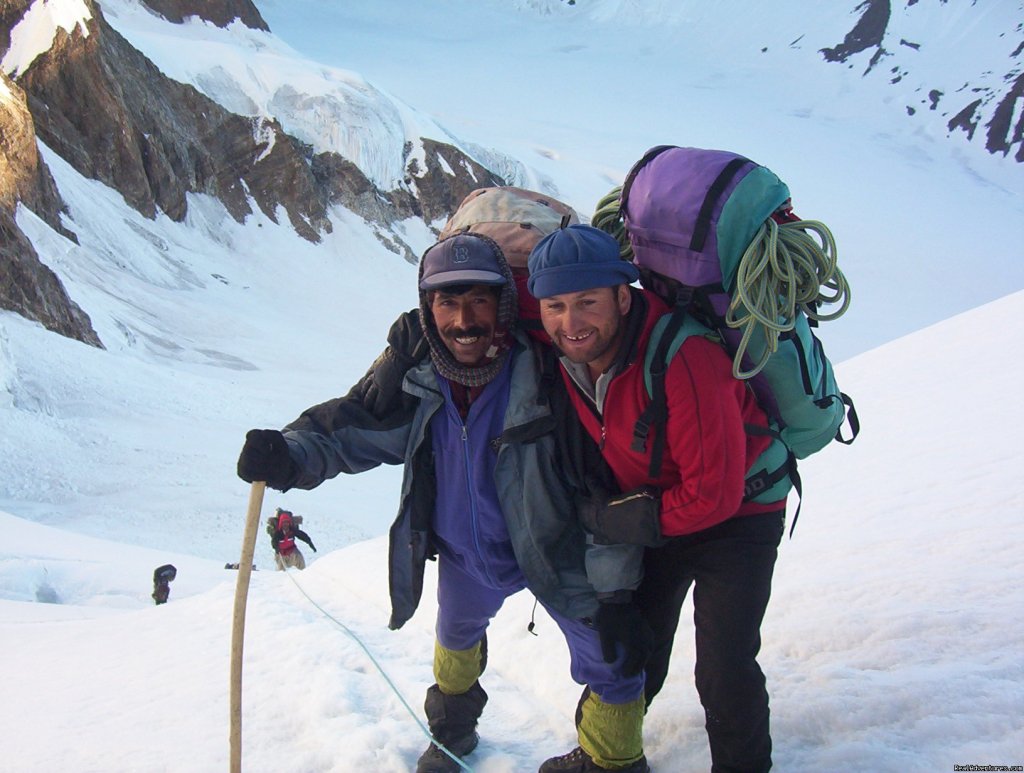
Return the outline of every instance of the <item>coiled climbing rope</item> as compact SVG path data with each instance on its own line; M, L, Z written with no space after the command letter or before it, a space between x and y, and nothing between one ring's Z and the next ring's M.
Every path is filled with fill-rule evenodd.
M620 245L620 257L624 260L630 261L633 257L633 251L625 227L620 207L620 199L622 186L617 186L599 200L591 220L591 225L612 235Z
M724 319L728 327L742 331L740 342L734 354L733 373L736 378L749 379L761 371L777 348L780 335L794 329L799 311L814 321L831 321L843 315L849 307L851 298L849 283L839 268L836 244L831 231L820 221L798 220L780 224L770 217L760 227L738 263L731 302ZM631 261L634 256L620 207L621 186L617 186L599 200L590 224L613 236L620 245L620 258ZM836 304L835 310L825 313L819 306ZM744 369L743 363L749 352L752 364Z
M734 358L733 371L735 378L747 379L757 374L777 349L780 334L794 330L799 312L816 321L831 321L843 315L849 307L851 296L848 283L838 266L836 243L830 230L820 221L802 220L779 224L769 217L761 226L738 263L732 300L725 315L726 325L743 333ZM759 341L760 354L748 369L742 369L743 356L749 352L751 341ZM825 313L818 307L822 304L839 304L835 310Z

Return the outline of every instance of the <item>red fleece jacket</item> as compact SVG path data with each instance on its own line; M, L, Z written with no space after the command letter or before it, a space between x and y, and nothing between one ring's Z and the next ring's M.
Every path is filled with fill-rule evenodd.
M695 335L687 339L669 365L665 378L668 401L667 439L660 478L649 479L650 441L646 453L631 451L635 423L650 401L644 383L643 358L654 322L668 310L664 303L650 292L642 291L649 305L634 357L609 383L602 414L599 418L592 402L580 393L563 367L562 374L584 427L599 445L623 492L654 484L661 492L661 526L663 535L676 536L700 531L734 516L776 511L784 507L785 500L767 504L742 502L745 474L771 442L768 436L746 434L744 424L767 427L767 419L747 385L732 376L730 358L720 345Z

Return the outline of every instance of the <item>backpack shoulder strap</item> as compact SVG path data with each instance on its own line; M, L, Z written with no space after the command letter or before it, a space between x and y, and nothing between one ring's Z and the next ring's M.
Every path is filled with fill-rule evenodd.
M683 297L679 297L673 310L663 316L655 323L644 354L644 377L646 390L651 400L636 421L631 449L640 453L644 453L653 430L649 475L652 480L660 476L665 444L667 414L666 373L669 364L687 338L693 335L708 335L710 330L690 315L686 308L690 300L689 293L684 293Z

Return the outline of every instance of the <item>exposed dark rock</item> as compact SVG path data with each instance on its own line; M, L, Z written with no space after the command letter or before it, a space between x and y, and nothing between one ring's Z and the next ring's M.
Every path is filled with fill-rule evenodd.
M329 204L342 206L361 214L365 218L374 222L385 222L391 219L387 200L381 197L380 192L356 165L334 152L323 152L311 157L311 170L319 188Z
M417 159L407 160L406 187L384 192L379 190L353 163L332 152L316 154L311 161L312 172L329 205L342 206L359 214L371 222L386 226L396 220L417 217L428 223L447 218L471 191L481 187L506 184L504 180L467 156L454 146L422 137L426 170L421 169ZM402 254L412 263L418 259L411 251L398 245L391 236L378 232L377 237L390 251ZM411 151L411 144L407 143L405 153L407 159Z
M169 21L180 24L188 16L196 16L211 22L219 27L225 27L236 19L251 28L269 31L268 26L251 0L141 0L142 4L148 7Z
M1020 162L1024 161L1024 111L1016 109L1024 103L1024 73L1016 76L1010 88L997 105L988 126L986 141L986 148L992 153L1008 155L1013 145L1017 145L1016 161ZM1011 125L1016 111L1018 118L1015 125Z
M30 209L56 231L77 242L77 237L63 226L59 215L65 209L49 170L38 154L34 123L26 103L26 94L0 70L0 96L5 91L11 95L9 99L0 98L0 160L4 161L0 169L0 208L12 214L18 201Z
M505 184L505 181L462 153L452 145L422 138L425 155L426 171L409 169L410 174L418 174L415 181L416 197L424 220L429 223L449 216L473 189ZM446 167L455 173L447 172Z
M969 140L973 138L974 133L977 127L979 119L976 115L978 108L982 105L982 100L978 99L968 105L947 122L947 127L951 132L958 129L962 130L966 132Z
M58 277L42 263L31 243L17 225L14 216L19 203L30 210L57 231L77 242L76 237L61 224L60 213L64 207L48 169L38 155L33 122L22 90L0 71L0 307L41 323L48 329L95 346L102 346L89 318L68 296Z
M842 43L834 47L820 50L827 62L844 62L852 55L874 47L881 47L891 14L890 0L865 0L856 10L864 9L864 12L854 27L845 37Z
M21 19L25 11L32 5L32 0L0 0L0 52L5 52L10 46L10 33L16 23Z
M129 205L150 218L159 210L178 222L185 217L188 192L202 192L219 198L238 222L251 213L248 195L271 220L283 206L293 227L306 239L316 242L330 227L325 208L338 202L374 222L386 225L414 214L429 222L447 216L471 189L503 181L451 145L425 139L426 169L408 169L410 188L380 192L354 165L331 153L313 156L312 149L286 134L277 121L259 121L229 112L192 87L169 79L107 24L94 5L88 34L59 32L51 50L40 56L18 80L27 92L40 138L85 176L98 179L121 192Z
M1014 124L1014 115L1022 115L1020 100L1024 100L1024 80L1019 59L1024 50L1024 43L1017 43L1010 54L1011 68L1003 80L1004 87L993 83L992 71L978 71L977 78L964 84L956 93L967 90L983 96L962 107L946 124L949 131L963 131L970 142L980 124L986 124L985 148L990 152L1012 157L1017 162L1024 161L1024 117L1018 117ZM865 0L855 8L861 15L854 27L837 46L820 50L827 62L847 62L852 56L874 49L864 74L870 73L884 58L894 56L883 45L892 13L891 0ZM889 82L895 84L905 81L911 70L904 66L897 66L890 71L896 74ZM929 93L930 111L937 111L942 92L936 89ZM924 44L900 38L900 49L920 50ZM1013 31L1018 35L1024 28L1024 24L1018 23ZM940 115L949 116L948 101ZM910 61L905 53L899 59L905 63ZM917 111L908 107L907 112L913 116ZM914 6L917 0L911 0L906 7ZM940 4L946 5L946 0L940 0Z
M8 212L0 210L0 307L17 313L40 323L49 330L94 346L103 348L87 314L70 299L57 276L41 263L31 243L18 227Z
M476 188L507 184L504 180L449 144L421 137L426 170L422 169L418 160L409 158L412 143L406 143L406 187L384 192L377 190L354 165L334 153L319 154L314 160L314 171L327 187L330 203L345 206L375 222L387 223L410 217L418 217L429 223L448 217L468 194Z
M187 192L201 192L220 198L235 219L241 221L251 212L246 190L269 218L275 219L278 204L285 209L293 226L306 238L315 241L328 224L322 199L316 192L308 164L296 144L275 121L255 125L252 119L231 113L190 86L169 79L105 22L95 7L88 35L59 31L52 47L18 79L28 95L39 137L86 177L98 179L122 193L128 204L149 218L159 209L177 222L185 218Z

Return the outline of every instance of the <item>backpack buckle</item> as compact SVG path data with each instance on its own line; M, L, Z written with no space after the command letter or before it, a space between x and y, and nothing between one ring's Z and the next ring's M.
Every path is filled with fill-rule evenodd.
M638 420L635 425L634 429L633 438L631 445L631 450L637 453L643 453L646 451L647 439L650 433L650 425L642 420Z

